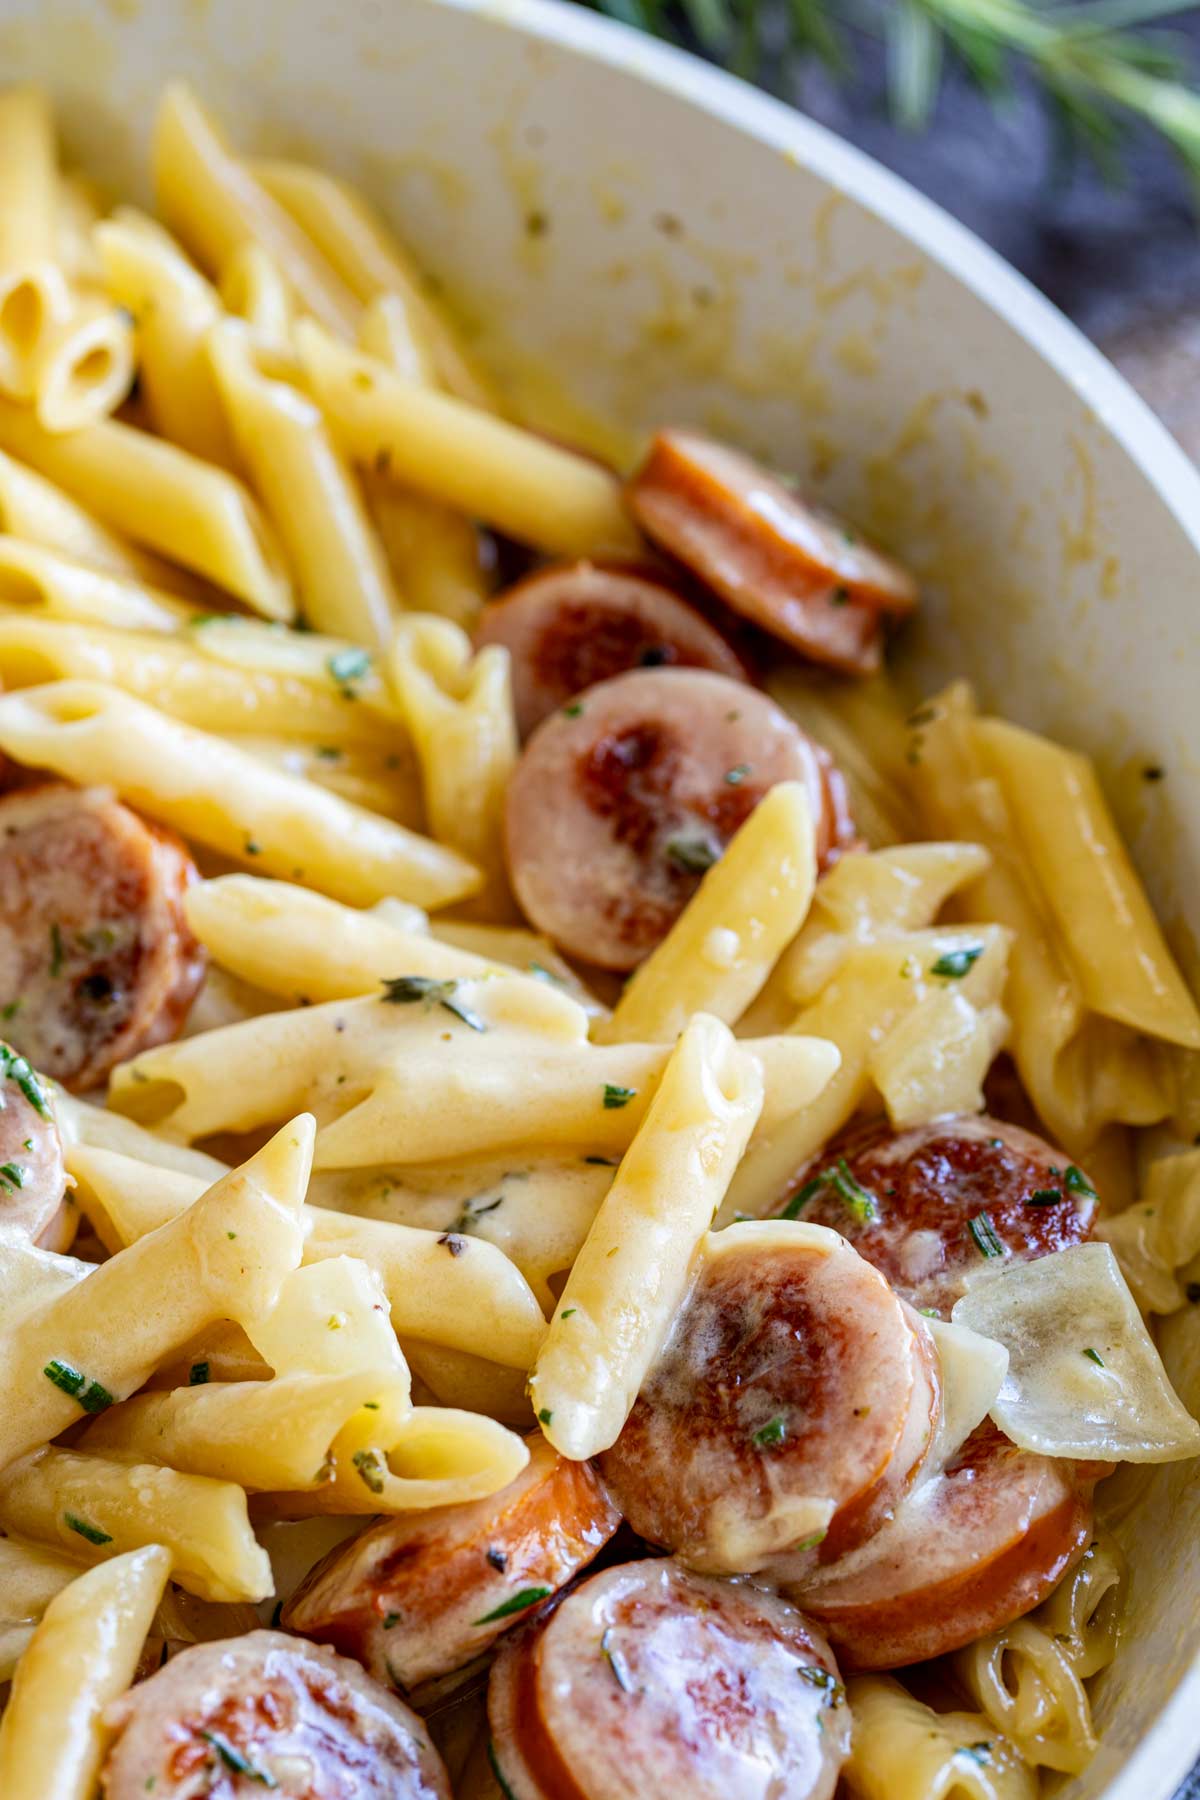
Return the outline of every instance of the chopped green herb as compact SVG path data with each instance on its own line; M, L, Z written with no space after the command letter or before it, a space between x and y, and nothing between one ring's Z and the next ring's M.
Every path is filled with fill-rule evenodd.
M739 786L751 772L753 766L747 763L742 763L726 771L724 780L728 785Z
M528 971L537 979L557 985L562 985L562 978L537 961L531 961L528 966Z
M316 746L315 755L321 761L336 762L341 760L343 753L341 749L335 746Z
M503 1619L525 1610L548 1597L551 1591L547 1586L537 1586L520 1590L487 1614L473 1622L477 1627Z
M786 1432L783 1416L776 1416L752 1434L752 1441L757 1448L775 1447L785 1442Z
M1075 1165L1070 1165L1066 1168L1064 1178L1066 1187L1071 1192L1088 1197L1096 1198L1097 1194L1095 1189L1091 1186L1086 1177Z
M1002 1257L1006 1254L1005 1246L996 1233L992 1220L985 1210L968 1220L968 1229L980 1254L986 1258Z
M696 836L680 836L668 839L665 849L666 858L676 868L687 873L704 873L719 859L719 851L708 838Z
M351 1460L360 1478L369 1491L377 1495L384 1491L386 1471L382 1456L377 1450L368 1448L355 1452Z
M932 975L948 979L958 979L964 977L983 953L985 946L981 944L975 944L948 951L939 956L931 966L930 971Z
M189 1373L189 1386L206 1385L210 1379L210 1366L208 1361L203 1361L192 1364Z
M145 1791L150 1792L156 1787L157 1776L151 1775L146 1780L144 1785Z
M780 1216L787 1220L795 1220L803 1209L825 1184L826 1178L823 1174L817 1176L806 1182L788 1202Z
M1098 1366L1102 1368L1106 1367L1102 1358L1094 1348L1087 1347L1083 1350L1083 1354Z
M837 585L830 594L830 602L835 606L843 606L849 603L850 597L850 589L844 585Z
M30 1171L24 1166L11 1161L0 1165L0 1177L8 1186L19 1189L24 1187Z
M350 647L327 657L326 666L345 699L356 699L357 693L354 684L363 680L371 673L371 658L368 650Z
M563 714L570 718L575 718L583 714L583 704L577 701L565 705L562 709Z
M28 1138L23 1141L23 1147L27 1152L32 1152L34 1148L33 1140Z
M552 1410L544 1408L539 1411L537 1416L540 1423L544 1425L548 1425L552 1423L553 1414Z
M821 1691L824 1697L824 1704L832 1708L842 1705L845 1700L845 1689L837 1677L819 1665L800 1665L796 1672L805 1682Z
M382 1623L383 1629L388 1630L393 1628L400 1622L402 1615L399 1611L390 1611L384 1617Z
M517 1800L517 1797L504 1775L497 1758L493 1742L489 1740L487 1747L487 1758L493 1775L501 1791L504 1800Z
M1036 1190L1027 1197L1025 1204L1035 1206L1048 1206L1060 1204L1063 1200L1063 1194L1061 1189L1055 1187Z
M50 1118L50 1111L46 1096L38 1079L27 1060L4 1044L0 1044L0 1078L14 1081L26 1099L42 1117Z
M380 1409L380 1404L375 1401L368 1401L363 1403L363 1409L375 1411Z
M632 1098L636 1097L637 1089L606 1083L603 1092L603 1105L605 1109L613 1110L622 1108L627 1105Z
M827 1528L824 1528L801 1540L791 1547L793 1552L801 1552L815 1547L823 1541L827 1534Z
M49 972L52 978L60 974L64 964L65 956L60 927L56 921L51 923L49 929L51 945L51 958Z
M270 1789L275 1789L278 1785L274 1776L254 1764L221 1734L200 1728L198 1735L212 1746L223 1763L233 1772Z
M627 1693L634 1691L628 1668L620 1652L613 1647L611 1642L613 1631L611 1626L606 1628L602 1635L600 1649L619 1688Z
M52 1384L75 1399L87 1413L96 1414L105 1410L114 1403L114 1396L98 1381L89 1381L87 1377L70 1365L58 1359L52 1359L45 1367L43 1372Z
M560 1315L561 1320L565 1320L574 1315L577 1310L575 1307L569 1309L565 1309Z
M983 1765L989 1764L992 1760L992 1746L988 1740L970 1745L961 1747L956 1753L970 1758L978 1764Z
M455 980L440 980L419 976L402 976L394 978L385 978L383 982L384 991L382 998L385 1003L404 1004L423 1002L427 1010L434 1005L440 1006L476 1032L483 1033L488 1027L481 1016L455 998L459 983Z
M933 1307L923 1307L918 1309L921 1315L932 1318L940 1319L940 1313L938 1309Z
M71 1512L64 1512L64 1522L68 1528L95 1546L100 1546L113 1542L112 1536Z
M252 856L256 856L261 854L261 845L253 839L247 838L244 848L246 854Z
M18 998L6 1004L0 1011L0 1016L4 1021L8 1021L15 1017L21 1005L21 1000Z
M823 1187L831 1187L856 1221L861 1224L869 1224L878 1221L879 1211L874 1196L860 1184L852 1174L846 1159L842 1156L833 1168L823 1171L802 1186L789 1202L780 1217L793 1220Z
M236 1240L237 1233L229 1229L226 1234L228 1240L232 1241Z

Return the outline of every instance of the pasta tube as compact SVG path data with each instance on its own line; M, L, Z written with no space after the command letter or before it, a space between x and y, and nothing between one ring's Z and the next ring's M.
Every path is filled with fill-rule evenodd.
M29 413L7 401L0 401L0 447L21 458L75 495L111 526L179 561L271 619L290 621L295 614L287 572L273 535L255 500L236 478L163 440L109 419L63 435L46 432Z
M450 396L403 381L375 359L344 346L309 319L296 325L296 345L310 386L344 451L358 462L434 500L440 500L544 551L565 556L636 553L641 542L623 507L617 478L592 462Z
M531 1380L532 1404L548 1438L565 1456L584 1460L613 1445L687 1290L694 1255L716 1213L763 1107L763 1071L719 1021L701 1014L690 1020L664 1069L655 1094L571 1270Z
M236 249L221 272L220 295L227 310L248 324L257 340L283 351L289 345L294 312L291 296L276 263L260 244L248 240Z
M238 1486L151 1465L53 1447L26 1456L0 1473L0 1522L5 1530L66 1549L88 1561L103 1561L157 1542L171 1551L173 1581L202 1598L217 1601L258 1601L271 1593L270 1563L250 1529L245 1493Z
M854 1723L851 1759L843 1774L854 1800L1037 1800L1037 1775L1023 1764L1014 1748L981 1713L937 1713L910 1695L894 1678L877 1676L857 1676L848 1681L847 1692Z
M393 635L390 670L421 770L425 807L433 836L461 851L483 871L484 884L472 907L493 922L515 913L506 875L503 836L505 794L518 754L508 651L491 645L474 654L468 636L450 621L412 614L399 622Z
M597 1024L593 1034L598 1043L674 1041L693 1013L704 1010L732 1025L753 1001L779 955L798 930L812 899L816 877L814 827L807 795L802 783L786 782L771 789L740 828L666 936L628 982L611 1017Z
M268 349L256 343L246 325L231 320L211 331L208 342L214 372L240 454L290 559L306 618L317 630L378 647L386 640L398 605L386 563L351 475L335 451L316 405L287 382Z
M0 94L0 168L4 173L3 204L0 208L0 390L26 400L32 391L30 364L47 325L64 310L67 288L56 262L55 225L58 195L54 126L48 96L40 89L20 86Z
M136 1243L21 1318L6 1308L0 1328L0 1358L7 1373L6 1404L0 1419L0 1469L83 1417L137 1391L168 1353L213 1320L250 1317L267 1309L285 1273L299 1263L303 1246L300 1212L311 1162L312 1120L298 1118L278 1133L248 1162L216 1183L164 1230ZM20 1251L0 1246L0 1264ZM122 1320L121 1332L113 1333L112 1319Z
M92 1800L108 1740L104 1717L107 1706L129 1688L172 1563L167 1549L151 1544L85 1572L52 1601L17 1672L8 1706L0 1723L0 1791L10 1800Z
M133 382L135 363L133 326L128 314L97 296L75 298L66 316L43 331L29 361L34 410L41 426L48 432L71 432L109 416L126 397Z
M243 244L256 241L273 259L301 306L333 331L352 339L359 310L358 301L308 238L254 176L247 165L232 154L190 90L177 81L165 88L155 121L151 152L154 184L159 207L167 223L205 269L220 271Z
M256 161L250 167L268 194L285 209L361 303L382 299L387 306L403 312L405 328L423 364L446 389L477 406L494 407L495 399L489 380L467 355L447 319L426 295L420 275L395 237L353 188L322 171L301 164L278 161Z
M2 1538L0 1542L0 1682L10 1682L14 1671L50 1601L81 1573L78 1561L61 1556L42 1547L24 1543L11 1538Z
M208 356L207 335L223 314L216 291L190 262L170 234L152 220L129 209L122 209L95 229L95 241L102 260L107 291L133 314L136 324L140 382L150 418L156 430L189 453L227 469L235 466L235 450Z
M367 905L394 893L428 906L445 905L476 891L479 874L463 857L391 821L367 812L301 778L275 771L229 742L197 730L115 689L85 681L64 681L0 697L0 746L21 763L50 769L76 782L104 781L135 806L191 838L238 860L251 860L265 872L306 881L349 904Z
M464 514L450 507L403 490L366 470L361 476L367 507L406 608L443 617L469 631L476 625L489 591L477 528Z
M0 608L80 625L165 633L175 631L197 613L195 608L167 593L141 586L137 582L69 560L54 550L16 536L0 535Z

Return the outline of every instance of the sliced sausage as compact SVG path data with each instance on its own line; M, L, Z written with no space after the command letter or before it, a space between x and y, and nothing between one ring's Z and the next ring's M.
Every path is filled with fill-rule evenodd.
M852 674L868 674L881 665L883 615L908 613L916 603L916 585L907 572L747 456L692 431L674 429L657 434L646 462L626 490L631 511L649 537L675 556L734 609L813 660Z
M870 1535L905 1495L929 1447L940 1398L938 1360L925 1323L892 1293L881 1276L833 1232L816 1232L785 1248L769 1227L748 1226L719 1233L676 1324L616 1443L598 1459L601 1473L631 1526L650 1542L676 1552L690 1566L719 1573L750 1573L791 1558L796 1567L840 1555ZM812 1502L833 1502L833 1516L814 1530Z
M638 667L672 666L708 669L739 680L748 679L745 665L724 637L696 611L652 573L629 566L583 561L548 567L526 578L486 607L475 637L478 644L501 644L510 650L516 718L522 739L572 697L602 681Z
M8 1044L0 1040L0 1226L13 1228L35 1240L51 1225L63 1199L65 1179L62 1141L46 1089L25 1057Z
M507 1488L481 1501L388 1519L334 1550L317 1565L284 1609L283 1624L357 1658L373 1675L408 1692L470 1664L585 1566L614 1533L621 1519L589 1465L567 1462L539 1434L530 1441L530 1463Z
M40 1070L81 1092L99 1085L116 1063L176 1034L204 975L204 952L187 927L182 896L197 872L182 842L167 830L143 820L102 789L77 789L62 783L12 791L0 799L0 1004L11 1014L6 1029L13 1044Z
M143 1800L152 1789L155 1800L238 1800L262 1788L299 1800L451 1800L448 1778L421 1719L354 1663L326 1649L272 1630L186 1649L111 1706L105 1720L116 1733L100 1783L107 1800Z
M512 1800L684 1800L830 1800L849 1750L850 1719L836 1664L820 1632L795 1608L759 1589L697 1577L670 1561L652 1560L610 1568L577 1587L545 1621L509 1640L493 1668L487 1701L495 1767Z
M1091 1491L1104 1465L1079 1465L1018 1450L989 1422L984 1422L945 1470L923 1486L861 1550L789 1589L825 1628L847 1667L866 1670L898 1667L947 1653L1008 1624L1041 1602L1088 1543L1092 1524Z
M893 1289L911 1304L946 1317L976 1272L990 1259L1033 1260L1082 1241L1089 1235L1096 1215L1096 1196L1089 1178L1062 1153L1029 1132L982 1114L942 1120L898 1133L880 1121L848 1134L812 1167L789 1204L789 1214L837 1229L887 1278Z
M816 824L818 861L825 867L854 842L842 779L828 755L763 694L721 675L699 670L656 669L629 673L600 684L543 722L528 743L508 787L505 828L510 877L519 902L534 925L581 959L616 970L633 969L667 932L710 866L771 785L794 778L806 783Z

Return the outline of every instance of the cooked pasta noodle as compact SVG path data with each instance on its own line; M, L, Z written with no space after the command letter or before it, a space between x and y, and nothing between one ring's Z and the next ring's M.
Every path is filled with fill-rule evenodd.
M1014 1749L981 1713L937 1713L907 1693L895 1679L868 1675L852 1678L846 1690L854 1721L853 1748L845 1779L856 1800L1035 1800L1036 1776L1021 1762Z

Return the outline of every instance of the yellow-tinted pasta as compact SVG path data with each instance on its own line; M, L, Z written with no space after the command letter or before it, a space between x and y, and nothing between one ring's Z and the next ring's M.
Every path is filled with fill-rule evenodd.
M226 740L199 731L114 688L86 681L62 681L0 697L0 747L27 763L48 768L77 782L104 781L140 809L234 859L251 862L265 872L304 881L350 904L366 904L399 893L425 906L446 905L475 891L480 877L464 858L390 820L365 811L303 779L276 771Z
M359 321L357 340L360 348L389 367L402 378L428 386L440 385L429 339L422 329L423 321L413 310L406 296L396 291L381 292L365 306Z
M470 519L454 508L401 489L384 477L364 470L360 474L367 506L405 606L413 611L438 615L470 631L477 622L488 593L488 578L484 568L478 531Z
M536 547L558 555L630 554L640 542L623 508L617 479L580 455L554 445L450 395L408 384L377 360L344 346L313 322L301 320L294 335L307 380L342 448L353 460L429 498L445 502Z
M271 1594L270 1566L250 1527L245 1493L239 1486L137 1461L53 1447L26 1456L0 1471L0 1524L6 1530L71 1552L87 1562L104 1561L153 1543L162 1543L171 1553L173 1579L190 1592L214 1601L258 1601Z
M253 497L235 477L163 440L109 419L63 435L46 432L29 413L7 401L0 401L0 447L18 456L70 492L106 522L215 583L265 617L289 621L295 614L289 578L272 532Z
M474 654L467 634L448 620L412 614L396 624L388 665L420 766L426 813L433 836L459 850L482 870L485 880L472 909L490 920L504 920L515 913L506 876L503 846L504 797L518 756L508 651L491 645Z
M955 1673L970 1698L996 1730L1004 1733L1027 1763L1075 1774L1084 1768L1095 1750L1096 1742L1087 1694L1063 1647L1033 1620L1020 1618L998 1632L974 1642L954 1656Z
M1200 1150L1191 1150L1154 1159L1147 1169L1138 1197L1121 1211L1100 1220L1095 1234L1109 1243L1116 1254L1124 1276L1143 1311L1159 1314L1173 1313L1187 1302L1188 1296L1177 1274L1200 1253Z
M629 980L611 1017L595 1026L596 1042L674 1041L692 1014L703 1010L732 1025L755 999L778 956L800 926L812 899L816 874L813 819L803 784L789 781L773 787L746 820L669 931Z
M11 1800L91 1800L109 1736L105 1708L129 1687L172 1563L167 1549L150 1545L85 1572L50 1603L16 1675L10 1700L0 1724L0 1791Z
M294 317L292 297L275 261L259 243L248 239L235 250L221 272L220 293L222 301L229 312L246 321L259 341L280 350L287 350Z
M190 91L180 82L165 89L156 117L152 147L153 176L157 201L166 221L202 266L215 274L227 266L234 253L247 242L256 242L270 254L300 305L330 329L352 338L359 309L357 300L311 242L257 180L245 162L234 156Z
M95 237L109 294L132 313L136 325L139 375L142 393L153 427L170 441L197 456L226 468L235 468L236 459L231 431L217 390L207 348L208 333L223 315L220 298L167 231L145 216L123 208L96 228Z
M763 1071L718 1020L699 1013L686 1026L664 1069L657 1090L572 1267L531 1380L531 1399L550 1441L566 1455L580 1461L610 1447L617 1438L686 1291L694 1256L719 1206L763 1107Z
M442 386L475 405L494 405L493 388L483 372L468 358L449 323L424 290L422 280L402 247L356 191L320 170L284 161L259 161L250 166L265 190L284 208L360 302L384 299L391 307L402 308L407 329Z
M61 320L43 330L28 363L34 410L41 427L50 432L70 432L108 417L130 393L135 367L133 325L128 313L97 295L77 296Z
M3 172L0 211L0 391L24 399L32 392L30 363L48 323L60 313L65 300L65 284L57 266L56 221L58 181L53 120L48 97L39 88L12 88L0 95L0 168Z
M170 594L144 587L135 581L76 562L46 546L14 536L0 534L0 609L7 613L16 611L67 623L163 633L174 632L198 614L196 608Z
M385 644L398 603L383 556L351 474L333 447L317 406L288 382L269 348L258 343L247 325L230 320L209 333L208 351L241 458L288 553L306 618L317 630L376 647Z
M9 1681L50 1601L80 1574L80 1561L56 1553L44 1547L5 1537L0 1540L0 1683Z
M846 1688L854 1722L851 1757L843 1776L854 1800L1034 1800L1038 1779L986 1717L978 1713L937 1713L913 1697L893 1678L867 1675L852 1678Z

